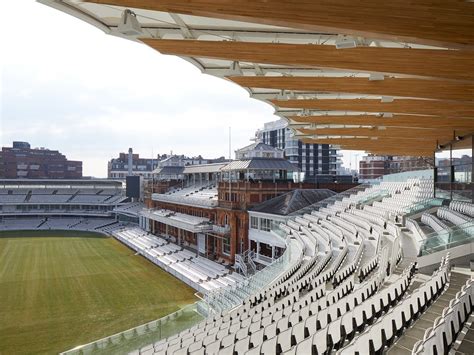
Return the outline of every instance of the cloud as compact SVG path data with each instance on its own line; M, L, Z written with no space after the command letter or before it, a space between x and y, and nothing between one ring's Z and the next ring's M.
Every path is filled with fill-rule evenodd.
M177 57L162 55L145 45L106 35L99 30L70 16L30 0L21 0L4 3L3 12L16 15L2 18L3 34L15 29L14 34L2 37L2 88L0 125L2 145L10 145L12 140L27 140L34 146L42 146L59 150L70 158L84 161L84 174L104 178L108 160L131 147L143 156L171 151L181 154L214 157L228 155L228 127L232 126L233 150L249 143L249 139L265 122L277 119L273 114L273 107L249 98L247 92L231 82L203 74L191 64Z

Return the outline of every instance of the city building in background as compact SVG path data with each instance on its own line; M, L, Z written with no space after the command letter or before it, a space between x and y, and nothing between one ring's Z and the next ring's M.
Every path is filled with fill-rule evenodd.
M393 156L393 162L397 170L396 172L402 172L418 170L431 169L434 167L434 159L430 157L408 156Z
M73 179L82 178L82 161L72 161L67 159L65 155L56 150L52 150L45 148L32 148L28 142L14 141L12 147L2 147L0 154L0 178L7 179Z
M376 179L382 176L387 174L391 174L393 170L393 161L391 156L366 155L362 158L359 163L359 180L365 180Z
M355 187L354 183L331 183L297 182L293 178L299 171L298 167L284 158L284 151L260 142L256 142L235 151L236 160L228 162L185 166L183 170L184 179L176 183L172 181L164 182L156 179L148 182L145 192L145 204L148 209L140 212L140 226L150 232L170 238L174 243L194 251L210 259L228 264L235 264L245 269L245 263L249 262L249 256L262 266L278 256L281 250L268 246L262 244L259 249L251 248L249 237L249 210L264 202L297 189L329 189L339 192ZM328 196L326 192L318 195L321 199ZM303 199L308 203L316 202L311 198ZM296 206L295 198L291 204L292 208ZM285 199L291 199L293 195L286 195ZM305 192L298 195L308 197Z
M282 149L286 158L300 169L302 180L306 181L315 182L323 180L327 181L329 176L341 175L343 172L341 168L342 164L340 151L333 146L326 144L306 144L297 138L293 136L286 120L281 119L276 121L269 122L264 124L264 128L256 131L256 140L276 148Z
M131 155L131 160L132 164L131 173L133 175L137 175L141 176L146 179L151 178L153 170L156 168L159 160L158 158L140 158L139 154L134 154L132 148L130 148L128 153L121 152L118 157L111 159L108 163L108 172L107 177L113 179L125 179L129 174L129 155Z
M369 154L361 159L359 163L359 180L365 180L376 179L384 175L417 170L432 169L434 165L432 158L412 156L387 156L373 155Z
M155 157L149 158L141 158L138 154L134 154L131 147L128 153L120 153L118 157L111 159L108 163L108 172L107 177L114 179L125 179L129 175L141 176L144 180L155 178L166 180L167 179L180 179L183 177L182 172L184 166L202 164L208 164L228 161L223 157L212 159L206 159L201 156L193 157L187 157L183 155L163 154L159 154ZM128 162L131 154L131 164ZM129 165L133 168L129 172Z

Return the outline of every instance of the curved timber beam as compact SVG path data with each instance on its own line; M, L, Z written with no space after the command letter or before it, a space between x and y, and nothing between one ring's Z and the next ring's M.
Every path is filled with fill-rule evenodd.
M319 116L293 116L287 117L291 120L290 125L293 123L299 124L332 125L363 125L378 126L395 127L442 128L446 128L464 130L474 130L474 119L464 119L448 117L444 118L436 117L430 117L403 115L396 115L388 118L375 115L344 115L340 116L332 115L323 115Z
M470 118L474 119L474 103L445 102L441 101L429 100L397 99L391 102L381 102L380 100L368 99L302 99L300 100L293 99L289 100L269 100L275 105L281 108L293 108L310 109L326 111L342 111L371 112L375 113L380 112L420 115L427 115L445 117L455 117Z
M271 64L345 70L363 72L376 72L386 74L393 74L453 80L474 81L474 72L471 67L474 62L474 51L392 48L370 47L364 47L341 50L337 49L333 46L326 45L267 43L228 41L174 40L141 38L141 41L162 53L181 56L203 58L208 58L255 63Z
M343 149L358 150L362 150L376 154L400 155L431 156L436 148L437 140L420 142L415 139L406 139L402 140L398 139L390 139L386 138L382 139L375 139L358 137L348 138L321 138L309 136L305 137L304 136L300 138L304 144L327 144L338 145Z
M408 97L443 100L474 101L474 84L447 81L407 78L387 78L377 81L369 81L368 78L344 77L324 77L254 76L230 76L230 80L244 87L285 90L317 92L340 93Z
M382 138L399 139L403 140L408 139L414 139L422 141L432 141L437 139L441 141L448 141L454 139L454 134L452 129L415 129L411 128L409 129L388 127L384 129L370 128L321 128L311 129L303 128L298 130L301 134L306 135L331 136L352 136L375 137ZM467 132L460 132L461 135Z
M157 1L143 0L85 0L89 2L200 16L222 19L236 20L317 31L321 31L396 41L404 41L421 44L438 45L454 48L474 48L474 4L468 1L458 0L420 0L416 1L408 0L389 1L367 0L362 2L350 0L333 0L329 1L317 0L269 0L265 1L245 0L161 0Z

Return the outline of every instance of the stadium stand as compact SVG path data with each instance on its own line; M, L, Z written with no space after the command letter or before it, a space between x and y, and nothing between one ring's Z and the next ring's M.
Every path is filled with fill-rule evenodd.
M473 220L471 215L469 214L474 209L474 205L470 203L453 201L447 206L435 207L421 214L421 216L407 219L407 223L406 225L414 234L418 244L420 244L434 236L449 237L450 233L454 230L461 228L467 232L474 231L472 224ZM455 206L460 206L455 209Z
M127 199L116 185L112 185L112 188L104 188L105 183L101 181L99 186L95 188L80 189L79 187L84 184L92 184L88 181L70 182L70 188L57 188L54 182L44 181L37 181L29 182L32 186L43 184L44 188L25 188L17 187L23 185L15 185L15 181L3 180L0 183L0 213L5 216L47 215L66 216L64 215L72 216L90 215L97 216L112 216L112 211L116 208L126 203Z
M199 256L196 253L179 246L163 238L156 236L137 227L126 227L120 226L109 232L120 241L166 271L174 275L195 289L203 293L223 287L232 285L239 281L243 280L241 276L237 274L231 274L229 269L217 263Z
M279 232L285 235L286 250L280 258L247 280L224 266L201 257L163 237L154 235L139 228L108 219L46 218L30 218L25 224L35 228L68 229L82 228L112 235L133 250L202 293L204 297L197 308L208 317L186 330L135 350L139 354L356 354L404 353L424 354L445 352L453 347L473 309L472 276L462 277L451 269L449 253L444 256L434 271L420 273L417 269L417 259L404 256L402 237L403 222L418 246L434 232L440 235L446 231L472 222L473 205L468 203L432 204L432 179L412 178L404 182L382 181L376 185L331 197L314 205L280 225ZM133 203L116 208L135 215L143 206ZM171 218L168 210L148 211ZM203 223L198 216L195 220L182 222ZM173 213L174 218L181 220L180 214ZM413 231L424 234L419 239Z
M158 201L178 203L183 203L184 202L188 205L194 204L200 206L216 206L218 201L218 196L217 185L213 184L207 184L199 185L200 184L189 187L179 188L175 188L164 194L153 194L153 199Z
M102 180L60 180L6 179L0 181L0 230L21 230L50 229L94 231L105 225L116 223L114 209L127 205L127 199L123 194L121 182Z
M469 317L472 312L474 305L474 279L467 279L462 286L460 291L455 294L455 296L444 300L446 307L442 309L441 315L435 319L433 326L426 329L422 340L419 340L414 346L412 353L417 355L426 354L447 354L451 350L456 339L463 330L463 328L469 320ZM463 335L469 333L472 337L472 315L471 318L471 329L466 329ZM461 352L465 349L458 349Z
M408 351L399 345L415 321L431 310L431 306L444 297L450 286L451 275L448 255L442 259L437 270L429 277L416 273L416 262L403 258L402 250L395 245L399 242L399 229L396 225L397 220L415 205L433 196L427 191L432 182L413 179L404 183L384 183L315 210L297 217L281 226L293 248L288 248L283 257L289 258L288 267L276 278L256 292L245 293L245 288L224 288L211 292L207 299L210 309L209 316L202 322L180 333L137 350L141 354L326 354L333 352L340 354L372 354L385 352L390 349ZM430 329L419 348L432 339L434 331ZM464 309L463 322L472 310L472 296L470 306ZM467 294L467 283L457 297ZM441 207L438 215L445 216L446 211ZM380 196L380 201L373 200L374 195ZM293 258L287 256L289 251L293 254ZM453 336L446 342L453 343ZM372 205L366 203L369 196Z
M72 217L74 218L62 217L27 217L25 218L3 218L0 222L0 231L15 230L66 230L89 231L96 231L104 234L108 234L107 231L101 228L112 225L117 226L122 225L113 219L109 218Z

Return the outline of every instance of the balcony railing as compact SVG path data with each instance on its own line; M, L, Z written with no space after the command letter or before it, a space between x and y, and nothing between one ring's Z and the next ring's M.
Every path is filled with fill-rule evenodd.
M216 233L223 234L223 235L231 233L230 232L230 226L227 225L225 226L212 225L212 231Z
M204 207L213 207L217 206L218 202L216 199L212 199L197 198L186 196L176 196L154 193L152 195L152 200L171 203L182 204L193 206Z
M255 182L245 181L239 181L237 182L219 182L218 188L223 190L227 189L244 190L250 190L248 189L257 190L272 190L279 189L290 190L298 188L305 188L314 187L314 184L308 183L297 183L290 181L278 181L274 182L270 181L259 181Z

